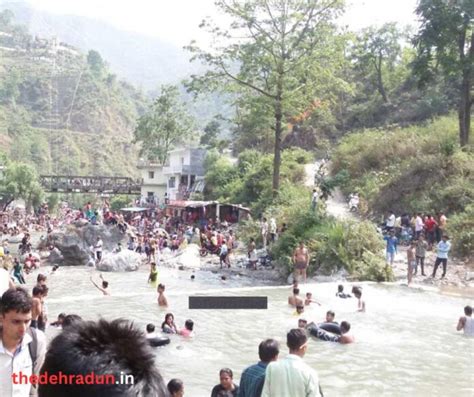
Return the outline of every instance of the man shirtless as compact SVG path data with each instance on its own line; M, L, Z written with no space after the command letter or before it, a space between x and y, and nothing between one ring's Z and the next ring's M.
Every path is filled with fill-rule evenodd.
M298 296L298 295L300 291L298 288L294 288L293 291L293 295L288 297L288 304L292 306L303 306L303 299Z
M306 282L306 270L308 266L310 258L308 250L305 246L302 240L299 245L295 250L293 256L293 263L295 271L295 276L294 274L295 279L298 278L298 274L303 276L303 282Z
M158 295L158 302L159 306L167 307L168 305L167 299L164 294L165 289L165 285L163 284L159 284L157 289Z
M109 283L103 279L102 275L100 273L100 277L102 281L102 287L95 283L93 280L92 275L90 278L91 281L94 286L104 294L102 295L110 295L110 290L108 289Z
M31 325L29 325L33 328L38 328L38 321L39 317L42 313L43 309L42 304L43 288L38 286L33 287L32 296L33 294L32 301L32 308Z

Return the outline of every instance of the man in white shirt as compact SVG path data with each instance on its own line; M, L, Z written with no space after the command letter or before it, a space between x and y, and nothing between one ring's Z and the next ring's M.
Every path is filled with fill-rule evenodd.
M95 250L97 263L98 262L99 264L102 258L102 254L103 242L99 236L97 237L97 241L94 248Z
M422 218L421 213L418 213L415 220L415 238L418 240L420 236L420 235L423 231L424 223Z
M392 231L395 226L396 219L395 215L393 211L391 211L389 216L387 219L386 223L386 227L387 231Z
M306 397L322 397L319 385L319 380L317 372L305 363L302 359L306 352L307 348L307 337L304 329L292 329L287 335L287 345L289 349L289 355L283 359L269 363L266 370L265 381L261 397L287 397L291 396Z
M44 333L36 329L28 330L31 321L32 299L24 289L19 287L7 290L2 296L0 304L1 308L0 318L2 326L0 330L0 397L25 397L37 395L37 385L31 386L30 379L31 374L38 374L44 360L46 351L46 339Z

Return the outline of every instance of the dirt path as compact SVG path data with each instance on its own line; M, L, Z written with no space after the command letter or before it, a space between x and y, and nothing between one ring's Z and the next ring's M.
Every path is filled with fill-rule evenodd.
M450 258L448 262L447 274L444 279L440 279L442 271L438 268L437 279L430 278L436 257L435 251L428 251L425 261L425 274L428 276L421 276L421 269L418 269L418 274L413 279L413 285L427 285L436 286L444 290L461 287L463 288L463 293L468 295L474 297L474 270L472 266L467 263L455 258ZM341 220L348 219L357 221L358 217L349 211L347 203L341 191L337 188L326 202L326 207L327 213ZM407 280L407 261L406 256L407 247L399 246L392 269L396 280L402 284L406 284ZM305 164L306 178L306 186L310 187L314 186L314 179L318 164Z

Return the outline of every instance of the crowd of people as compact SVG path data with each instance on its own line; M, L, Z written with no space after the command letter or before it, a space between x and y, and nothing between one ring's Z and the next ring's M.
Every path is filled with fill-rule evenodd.
M411 217L406 213L397 217L393 211L388 215L383 226L384 236L386 243L386 263L392 266L400 244L408 245L407 254L407 280L408 284L412 284L413 276L418 274L418 267L420 267L420 274L425 277L425 260L429 251L436 250L436 258L433 264L433 269L431 277L435 278L439 266L442 265L442 273L441 278L446 277L448 258L449 252L451 248L451 243L446 232L447 221L447 217L441 212L435 217L430 214L415 213Z
M53 277L58 267L43 271L41 260L33 251L30 232L34 230L50 232L70 222L79 221L117 225L121 232L128 235L127 249L143 254L150 267L148 282L157 290L157 305L164 308L169 306L165 284L158 282L158 268L163 254L175 251L191 242L198 242L202 248L218 254L221 267L231 267L230 254L236 246L235 234L228 224L210 220L200 229L154 212L128 219L110 210L107 203L98 211L89 202L79 211L63 207L58 217L51 217L45 205L37 215L17 217L15 221L2 222L0 232L4 236L21 236L19 257L12 256L7 245L3 244L0 256L2 263L11 273L0 282L0 396L23 397L36 394L41 397L70 396L184 396L185 382L176 378L165 382L156 365L153 350L148 341L162 335L176 334L184 338L195 337L195 322L187 317L179 328L172 312L167 312L160 326L149 323L144 331L128 320L86 321L75 314L60 313L55 322L48 321L48 280ZM288 355L280 359L280 345L275 339L265 339L258 346L259 361L244 370L239 381L235 380L233 371L226 367L219 371L219 383L209 390L212 397L243 396L323 396L317 372L303 361L304 356L310 347L309 338L341 344L351 344L356 340L351 331L351 324L347 321L335 322L336 314L332 309L327 311L324 321L307 320L309 305L320 305L309 290L300 295L298 280L306 283L306 272L310 259L310 254L303 241L295 248L292 258L295 271L295 280L288 301L299 323L285 335ZM437 255L433 270L433 278L441 264L445 276L450 243L445 231L447 219L442 213L436 219L429 215L417 214L412 218L391 213L385 225L388 263L392 263L398 246L404 239L404 228L409 228L408 265L416 275L419 265L424 276L426 251L436 249ZM91 372L99 376L128 374L133 376L133 385L123 382L91 385L75 383L63 385L49 382L37 385L15 383L15 376L21 373L26 376L67 374L80 376ZM261 218L260 229L264 249L286 231L286 224L278 228L274 218ZM361 287L355 286L349 295L340 284L335 296L341 299L356 299L355 311L363 313L367 310ZM471 306L466 306L455 328L467 335L474 335L474 325ZM98 281L91 277L90 282L104 295L111 295L110 283L100 273ZM256 242L252 238L247 247L249 266L256 269L258 259ZM91 249L96 262L102 261L103 241L99 236ZM30 293L22 287L32 271L37 270L36 282ZM48 326L60 329L57 336L48 342L44 333Z

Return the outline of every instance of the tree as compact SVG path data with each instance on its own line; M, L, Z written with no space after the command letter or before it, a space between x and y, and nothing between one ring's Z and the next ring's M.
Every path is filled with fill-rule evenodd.
M161 94L155 99L148 112L138 120L138 125L135 130L134 135L135 136L134 143L140 142L142 145L140 155L145 156L149 159L158 159L163 166L168 158L168 152L176 145L185 142L186 139L191 137L193 122L182 102L179 101L179 92L176 86L165 85L161 87Z
M2 200L4 203L4 210L14 199L21 199L25 200L26 206L27 209L40 204L44 194L43 190L39 182L37 173L32 166L22 163L12 162L7 165L5 170L0 193L1 197L8 197L8 200Z
M415 73L419 76L420 84L424 85L430 82L436 74L441 73L447 78L454 78L457 84L459 92L458 103L458 114L460 146L466 146L469 142L471 109L473 102L472 96L474 57L474 2L470 0L419 0L416 12L421 20L420 29L414 41L418 52L414 67Z
M89 66L91 70L95 75L100 76L104 70L106 66L106 65L101 56L100 53L94 50L90 50L88 53L87 57L87 61Z
M187 48L195 53L194 59L198 59L210 67L204 76L193 76L188 88L196 92L223 87L231 92L246 93L252 92L257 95L271 108L274 132L274 150L272 187L274 197L278 193L280 181L281 151L281 143L286 119L304 110L314 99L316 85L321 77L329 78L330 70L330 59L327 55L333 44L335 29L332 22L342 9L343 2L339 0L308 0L303 2L296 0L251 0L243 2L236 0L216 0L216 6L233 20L228 30L222 30L209 20L203 22L201 26L211 31L218 46L209 51L202 50L193 43Z
M211 147L216 147L218 141L217 139L220 133L220 125L219 121L215 120L212 120L206 125L204 129L204 133L201 137L200 139L200 143L201 145L205 145Z
M362 76L369 81L377 90L385 103L389 103L389 97L387 91L386 83L384 79L384 73L388 70L393 72L395 64L401 58L401 49L400 42L402 35L395 23L385 23L381 28L370 27L363 30L361 34L357 37L356 43L353 49L353 56L356 62L356 68Z

